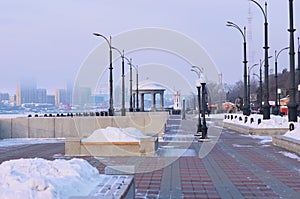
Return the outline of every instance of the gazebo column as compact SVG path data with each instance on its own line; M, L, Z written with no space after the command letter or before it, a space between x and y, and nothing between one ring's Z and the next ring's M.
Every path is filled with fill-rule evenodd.
M154 93L156 92L152 93L152 109L151 107L152 111L156 111L156 93Z
M162 91L160 94L160 109L163 110L164 104L164 95Z
M141 111L144 112L144 95L146 94L142 93L141 94Z

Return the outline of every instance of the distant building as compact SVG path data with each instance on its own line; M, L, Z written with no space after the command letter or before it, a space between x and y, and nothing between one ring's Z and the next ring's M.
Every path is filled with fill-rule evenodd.
M36 92L36 99L37 97L36 102L37 103L47 103L47 90L45 89L37 89Z
M55 95L47 95L47 99L46 103L50 104L55 105Z
M66 85L66 102L68 105L72 105L72 101L73 89L73 84L69 83Z
M16 105L16 95L11 95L10 98L10 102L12 105Z
M35 81L31 79L26 79L28 80L22 80L17 86L16 93L17 105L20 106L21 104L28 103L36 103L37 101L37 88L36 83Z
M88 87L81 87L80 90L79 94L80 100L81 103L87 105L91 104L92 102L92 89Z
M57 106L62 105L71 105L72 103L72 90L73 88L71 84L67 84L66 87L67 88L61 89L56 89L55 98L55 103Z
M56 106L65 105L67 104L67 90L65 89L56 89L55 98Z
M0 101L9 101L10 98L8 93L0 93Z

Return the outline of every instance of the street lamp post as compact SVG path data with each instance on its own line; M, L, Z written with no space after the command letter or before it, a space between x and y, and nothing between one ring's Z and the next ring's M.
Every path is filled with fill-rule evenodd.
M247 55L246 48L247 50L246 43L246 27L244 27L244 31L242 31L242 30L239 26L232 22L228 21L226 25L229 27L232 27L237 29L242 35L243 39L243 43L244 59L243 64L244 62L244 103L243 114L246 115L250 115L250 110L248 97L250 98L250 96L248 96L247 88Z
M202 131L202 135L200 139L198 140L201 141L202 141L208 138L207 133L208 127L207 129L205 114L205 108L204 108L206 104L206 94L205 94L206 89L205 85L206 87L206 82L204 74L201 74L200 81L202 89L202 114L203 120Z
M202 69L196 66L192 66L192 67L191 71L195 72L197 74L198 78L197 82L196 80L196 85L198 97L198 118L197 131L195 135L196 136L200 136L202 131L201 116L201 100L200 87L201 89L200 76L202 75L200 75L202 71Z
M260 105L259 109L261 112L262 104L262 98L261 94L262 95L261 91L262 93L262 89L261 74L261 68L260 70L260 75L258 75L254 73L252 75L257 77L259 80L260 95L260 96L259 107Z
M294 40L294 36L295 28L294 30L293 11L293 0L289 0L289 17L290 27L288 31L290 32L290 47L289 45L290 52L289 50L290 58L290 83L290 87L289 91L290 97L290 101L288 104L288 118L289 122L297 122L297 106L295 96L296 91L295 90L295 59Z
M277 92L278 88L278 71L277 73L278 69L277 71L278 66L277 66L278 61L277 61L279 56L282 51L289 49L289 47L288 47L281 49L278 53L278 55L276 49L275 51L275 93ZM277 94L275 94L275 102L274 115L278 115L279 113L279 107L278 103Z
M133 82L132 77L132 69L133 63L132 65L132 60L131 57L128 64L130 65L130 81L129 79L130 83L130 103L129 112L133 112L133 93L132 89L133 91L132 86L132 80Z
M265 75L264 80L265 78L264 91L264 98L263 115L263 119L270 119L270 113L269 94L269 72L268 53L268 48L269 50L268 43L268 30L267 11L267 2L265 2L265 10L263 9L261 5L254 0L248 0L254 3L259 7L262 12L264 16L264 33L265 43L263 49L264 47L265 53L265 66L264 71Z
M116 47L112 47L112 49L116 50L120 55L122 59L122 101L121 116L125 116L126 115L125 104L125 76L124 61L125 58L124 53L124 49L122 52L118 49Z
M300 39L298 36L298 92L300 87ZM300 104L300 93L299 91L298 93L298 104Z
M263 95L262 80L262 66L266 60L263 60L263 62L260 58L260 81L259 79L260 87L260 110L261 112L263 107L262 103L263 99L262 100ZM269 56L267 60L273 57L271 56Z
M109 116L113 116L114 115L113 100L113 74L112 69L113 71L112 56L112 46L111 35L109 39L109 40L104 36L102 34L96 33L94 33L92 34L98 37L101 37L105 39L109 46L109 56L110 64L109 71L110 69L109 78L109 92L110 96L109 101L109 108L108 112Z
M298 36L298 92L299 90L298 95L298 106L300 103L300 39Z
M186 105L185 100L185 98L183 98L182 105L183 103L182 107L182 111L183 109L182 114L182 120L185 120L186 118L186 110L185 103Z
M138 74L139 76L138 71L138 65L134 66L135 65L131 65L135 68L136 72L136 112L139 112L140 111L139 106L139 97L138 82Z
M262 65L264 61L262 62L260 59L260 78L259 82L260 86L260 112L264 111L263 110L262 102L263 100L263 95L262 80Z
M277 93L279 101L279 108L281 105L281 98L280 100L281 96L281 93L282 91L279 87L277 90ZM280 108L279 109L280 111Z
M251 89L250 85L251 81L250 83L250 75L251 71L254 67L258 65L257 63L253 65L249 68L248 66L248 90L247 88L248 92L247 96L248 94L248 98L249 102L248 100L250 114L251 114L251 110L250 95L250 87Z

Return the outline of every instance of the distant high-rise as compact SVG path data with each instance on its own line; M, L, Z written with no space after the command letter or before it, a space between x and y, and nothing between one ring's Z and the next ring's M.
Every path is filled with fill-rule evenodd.
M9 101L9 94L7 93L0 93L0 101L7 100L5 101Z
M73 84L72 83L68 83L66 86L66 99L67 97L66 101L67 105L72 105L72 101L73 89Z
M36 83L34 80L30 79L23 79L17 86L16 94L17 98L17 105L21 106L19 105L26 103L36 103L37 101L37 88Z
M36 102L39 103L47 103L47 90L45 89L37 89L36 92L36 98L37 96Z
M55 105L56 101L55 103L55 95L47 95L47 102L45 103Z
M56 89L55 99L56 103L56 106L63 105L67 105L67 90L65 89Z

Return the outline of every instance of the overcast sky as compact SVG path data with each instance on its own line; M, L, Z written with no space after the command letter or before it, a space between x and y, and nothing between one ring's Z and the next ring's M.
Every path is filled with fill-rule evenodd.
M223 82L232 83L243 79L243 68L242 35L235 29L226 27L226 21L233 21L241 27L247 26L248 31L251 30L252 39L248 38L248 44L251 52L248 57L251 66L264 57L263 48L264 43L263 32L263 25L264 21L262 13L256 5L246 0L188 0L184 1L174 0L153 1L137 0L118 1L114 0L47 0L43 1L37 0L0 0L0 92L14 92L18 81L23 77L28 77L36 79L38 87L52 90L63 87L67 82L72 82L75 78L81 65L93 49L105 41L92 35L93 32L99 32L107 36L113 36L134 29L152 27L164 28L182 33L199 43L209 55L223 77ZM268 0L269 37L270 55L274 55L275 49L279 50L289 45L288 0ZM294 1L295 22L294 24L296 29L300 27L299 1ZM279 71L289 66L287 51L280 56ZM252 12L252 23L248 21L249 4ZM295 44L297 44L297 38L300 34L298 29L295 33ZM274 60L270 60L270 68L274 69ZM257 0L263 5L265 1ZM143 56L142 52L136 55ZM146 63L135 63L141 65Z

